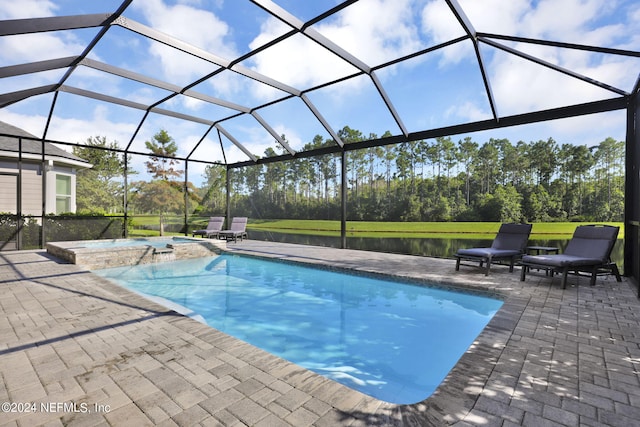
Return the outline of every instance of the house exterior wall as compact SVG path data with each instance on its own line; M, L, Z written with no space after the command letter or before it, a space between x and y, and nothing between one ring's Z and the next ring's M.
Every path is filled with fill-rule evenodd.
M17 214L17 193L18 195L17 186L18 178L17 174L4 172L0 167L0 214L4 213Z
M42 178L39 172L40 169L39 164L22 162L22 215L42 215L42 197L41 184ZM17 187L12 186L15 181L4 178L2 184L1 190L3 195L0 199L0 212L4 212L17 213ZM19 174L17 162L8 160L0 160L0 173L7 174ZM10 184L12 189L7 189L4 184Z
M22 215L34 215L38 216L42 215L42 181L41 168L39 164L29 163L23 162L22 167Z
M42 216L42 166L40 162L22 161L22 215ZM56 187L57 175L69 177L70 181L69 209L64 212L75 212L76 208L76 181L75 168L55 166L48 164L46 174L46 183L45 214L59 214L63 212L57 212L56 205L57 198ZM16 181L11 179L13 174L18 174L17 162L4 159L0 161L0 203L0 212L16 213L16 207L17 191L13 185ZM7 183L11 188L6 187Z

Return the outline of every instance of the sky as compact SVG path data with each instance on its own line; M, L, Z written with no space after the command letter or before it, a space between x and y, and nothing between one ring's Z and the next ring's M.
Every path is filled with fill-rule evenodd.
M221 68L217 60L232 61L287 33L291 28L248 0L134 0L122 17L152 28L213 55L213 60L204 60L143 37L121 25L113 25L87 57L184 88ZM322 84L357 73L357 68L299 33L244 60L238 65L298 90L320 87L305 94L336 132L346 126L361 131L364 136L402 133L371 78L363 74L324 88ZM493 118L472 42L466 40L375 71L375 75L408 131L413 132ZM640 51L640 1L625 0L457 0L476 31L636 51ZM310 28L370 68L376 66L466 35L444 0L360 0ZM135 151L147 152L143 144L161 129L166 129L179 145L179 155L207 161L243 161L249 159L230 140L214 131L203 138L209 126L152 113L143 123L135 139L131 139L145 112L63 92L59 94L46 138L79 143L93 136L103 136ZM480 48L499 117L615 97L613 92L482 44ZM508 138L512 143L553 138L559 143L596 145L607 137L624 140L626 112L615 112L451 137L455 142L469 135L480 144L491 138ZM505 45L626 92L633 90L640 68L638 58L529 44L501 41ZM99 29L84 29L0 37L0 67L80 55ZM330 139L330 135L298 96L256 110L278 135L283 135L294 150L300 150L317 135ZM225 70L192 88L195 92L251 109L286 97L286 93L229 70ZM80 65L64 84L147 105L163 100L170 92ZM115 12L122 2L115 0L25 0L0 3L0 20ZM54 95L43 94L0 109L0 119L41 137ZM266 148L275 146L274 137L251 115L241 114L235 118L221 122L224 129L257 156L263 156ZM215 122L233 115L236 111L180 94L157 107ZM274 0L277 5L299 21L306 22L340 3L332 0ZM56 70L0 79L0 94L59 82L65 70Z

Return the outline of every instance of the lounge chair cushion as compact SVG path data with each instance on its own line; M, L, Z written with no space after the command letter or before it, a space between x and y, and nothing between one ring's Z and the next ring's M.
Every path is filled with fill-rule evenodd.
M568 254L580 257L597 259L601 262L605 262L608 258L612 247L617 236L618 229L614 227L595 227L581 226L576 229L573 237L565 249L564 254Z
M557 254L555 255L527 255L522 258L522 263L526 265L527 264L539 265L558 268L568 266L588 266L601 264L603 260L596 258L591 258L562 254Z
M459 249L456 255L464 257L485 258L489 259L515 256L519 255L521 252L520 250L506 249L497 249L492 247L490 248L477 248Z
M502 224L498 233L492 243L491 248L496 249L513 250L517 250L518 252L522 252L526 246L531 229L531 224Z

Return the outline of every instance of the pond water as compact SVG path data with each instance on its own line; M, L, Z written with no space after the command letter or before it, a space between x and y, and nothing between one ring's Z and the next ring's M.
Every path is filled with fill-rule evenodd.
M352 249L385 252L415 255L445 258L452 258L459 248L486 247L491 245L492 239L452 239L430 238L375 238L347 237L347 248ZM315 236L295 234L257 231L251 230L249 234L251 239L279 242L311 245L340 248L340 237ZM545 239L531 239L528 244L532 245L558 247L562 253L570 239L553 240ZM620 238L614 247L612 254L612 261L616 263L622 272L624 255L623 257L624 241Z

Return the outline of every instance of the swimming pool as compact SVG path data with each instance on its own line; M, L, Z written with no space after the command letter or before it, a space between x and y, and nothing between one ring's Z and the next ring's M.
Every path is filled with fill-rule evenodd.
M503 301L488 297L398 282L243 256L225 254L219 256L167 263L100 270L95 272L137 292L162 298L187 308L190 314L211 326L297 364L378 399L393 403L408 404L421 401L430 396L500 307Z

